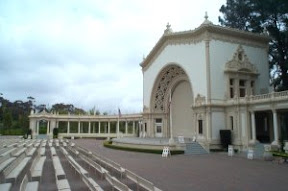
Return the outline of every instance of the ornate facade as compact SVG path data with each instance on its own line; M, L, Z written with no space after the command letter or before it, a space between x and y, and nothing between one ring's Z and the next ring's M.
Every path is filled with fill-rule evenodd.
M188 138L195 138L208 149L218 147L220 143L220 130L225 129L231 130L233 144L243 150L247 149L249 145L259 142L268 143L278 146L280 139L288 139L288 92L272 92L269 82L268 49L269 37L264 34L257 34L213 25L207 18L197 29L181 32L173 32L169 23L163 35L149 54L140 65L142 66L144 84L143 91L143 125L148 137L167 137L172 139L181 136Z

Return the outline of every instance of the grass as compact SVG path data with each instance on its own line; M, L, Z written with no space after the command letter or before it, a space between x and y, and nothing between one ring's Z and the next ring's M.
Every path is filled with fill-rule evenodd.
M122 146L112 145L112 141L104 141L103 143L104 147L110 148L112 149L128 151L137 152L149 153L156 154L162 154L162 150L156 149L150 149L138 148L126 147ZM182 150L171 150L171 155L184 154L184 151Z

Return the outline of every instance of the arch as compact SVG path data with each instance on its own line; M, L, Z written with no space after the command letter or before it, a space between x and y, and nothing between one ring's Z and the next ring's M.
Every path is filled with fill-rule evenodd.
M193 89L191 83L187 74L185 71L179 64L175 63L169 63L163 67L158 74L153 86L150 97L150 104L151 112L156 113L167 113L168 108L168 104L170 91L173 92L173 89L179 82L184 80L188 82L190 86L192 93L191 101L193 101Z
M194 132L193 125L193 111L191 107L193 104L194 99L192 86L188 76L184 69L180 65L176 63L169 63L160 70L154 83L150 99L150 105L152 117L152 121L150 132L154 132L153 136L159 137L159 133L161 131L160 136L164 136L168 137L173 136L183 135L186 137L191 137ZM172 103L177 106L175 109L181 112L172 112ZM181 91L187 92L183 98L183 101L181 101ZM163 130L159 131L159 127L162 123ZM181 106L185 106L184 110L179 109ZM176 92L177 96L175 98L174 93ZM172 98L170 103L170 93ZM160 119L162 122L160 125L159 122ZM170 129L172 123L172 131ZM175 130L176 134L173 133ZM175 120L173 123L173 118ZM182 111L186 112L184 113Z

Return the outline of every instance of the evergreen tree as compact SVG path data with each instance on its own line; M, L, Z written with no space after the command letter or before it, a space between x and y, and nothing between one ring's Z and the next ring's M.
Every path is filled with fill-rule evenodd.
M219 17L219 21L221 25L236 28L243 30L260 33L267 31L271 38L269 50L269 61L270 67L271 83L276 91L288 90L288 21L288 0L227 0L226 5L221 5L220 11L223 13L223 17Z

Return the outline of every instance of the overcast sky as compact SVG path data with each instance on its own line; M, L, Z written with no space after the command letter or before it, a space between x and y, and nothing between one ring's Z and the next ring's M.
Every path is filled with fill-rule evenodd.
M139 63L143 60L143 55L147 55L162 35L166 27L167 21L171 24L173 31L180 31L193 29L199 26L204 20L205 11L207 11L209 18L214 24L218 24L219 9L226 0L179 0L175 1L159 0L0 0L0 91L3 97L12 101L19 100L26 101L28 96L36 98L36 104L45 104L50 106L56 103L70 104L88 110L95 107L101 111L106 111L110 113L117 113L117 107L121 108L122 113L141 112L142 108L143 91L142 72Z

